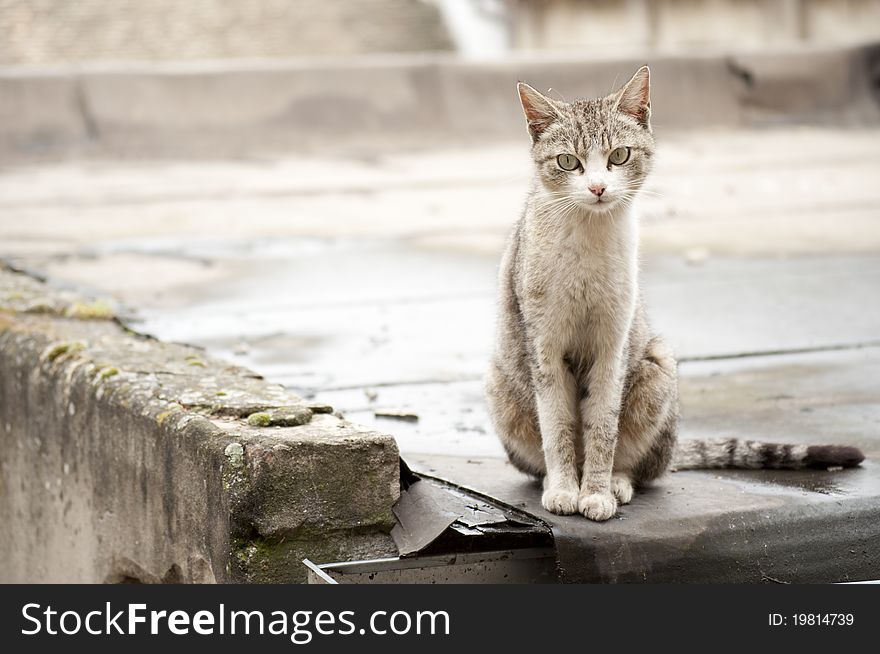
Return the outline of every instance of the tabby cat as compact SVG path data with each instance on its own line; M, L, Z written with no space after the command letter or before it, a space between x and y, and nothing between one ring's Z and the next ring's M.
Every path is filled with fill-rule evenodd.
M543 508L557 514L581 513L592 520L607 520L632 499L633 489L658 477L669 468L795 468L857 465L864 458L858 449L846 446L784 445L732 439L676 441L678 417L677 364L668 346L652 332L644 312L638 284L638 226L634 204L650 170L655 151L651 120L649 68L643 67L618 91L597 100L566 102L546 97L525 83L517 85L532 144L534 178L522 218L516 223L501 262L496 347L487 378L486 392L491 418L511 461L520 471L544 477Z

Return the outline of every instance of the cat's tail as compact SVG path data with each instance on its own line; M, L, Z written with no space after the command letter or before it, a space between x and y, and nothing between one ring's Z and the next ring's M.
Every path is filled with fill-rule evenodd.
M680 439L673 452L670 468L674 470L703 469L826 469L832 467L850 468L858 465L866 458L858 448L844 445L805 445L783 444L731 438L727 439Z

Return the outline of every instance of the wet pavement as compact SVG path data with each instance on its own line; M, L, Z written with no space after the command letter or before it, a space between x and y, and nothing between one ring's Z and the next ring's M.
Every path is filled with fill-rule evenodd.
M353 157L215 162L68 162L0 170L0 256L52 278L113 295L134 311L134 327L164 339L197 344L342 411L348 418L393 433L410 464L528 509L552 524L576 580L683 580L730 579L838 580L863 578L878 561L880 419L880 242L879 131L777 130L670 137L644 202L643 285L653 324L671 342L681 361L684 436L736 436L788 441L851 443L864 448L870 459L855 471L795 473L688 472L670 475L604 526L543 513L536 485L509 468L487 421L480 382L491 345L496 264L506 230L517 214L527 181L523 145L495 146L487 150L415 152L377 159ZM416 413L418 420L383 418L376 412ZM834 525L812 548L803 544Z

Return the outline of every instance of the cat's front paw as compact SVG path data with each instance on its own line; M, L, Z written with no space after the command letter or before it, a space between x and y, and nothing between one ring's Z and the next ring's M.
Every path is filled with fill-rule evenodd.
M611 488L612 492L617 499L619 505L625 505L630 503L632 499L634 490L631 482L628 477L621 475L613 475L611 482Z
M597 493L581 496L578 503L578 511L588 518L595 521L604 521L609 519L614 516L617 510L617 501L613 495L610 493Z
M544 491L542 498L542 506L549 512L560 515L570 515L578 512L578 496L577 492L558 489L549 489Z

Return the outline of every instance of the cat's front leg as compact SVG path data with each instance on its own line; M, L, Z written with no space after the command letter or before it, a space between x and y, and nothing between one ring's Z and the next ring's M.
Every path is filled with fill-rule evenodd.
M589 393L582 403L584 446L584 461L579 494L578 511L591 520L602 521L607 520L616 515L618 504L611 486L614 454L616 447L622 388L622 371L619 362L619 356L598 359L592 367L587 380Z
M576 513L578 509L579 481L576 447L577 386L573 375L560 356L559 361L548 361L538 365L534 376L538 415L546 470L542 500L543 507L550 512L563 515Z

